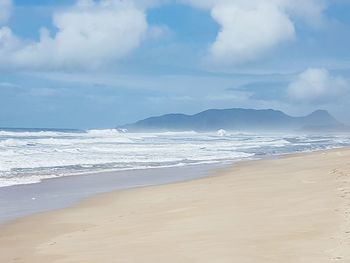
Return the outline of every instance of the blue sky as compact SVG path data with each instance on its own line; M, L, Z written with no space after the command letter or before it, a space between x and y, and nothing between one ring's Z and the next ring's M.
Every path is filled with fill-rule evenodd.
M0 127L35 127L104 128L135 121L153 115L158 115L172 112L193 113L210 108L272 108L282 110L291 115L303 115L317 109L327 109L341 121L350 124L350 2L345 0L270 0L262 2L257 0L246 1L240 0L103 0L99 1L85 0L35 0L0 0Z

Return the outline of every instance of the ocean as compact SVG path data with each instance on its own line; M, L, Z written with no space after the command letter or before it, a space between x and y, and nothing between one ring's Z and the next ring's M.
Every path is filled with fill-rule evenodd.
M246 159L257 159L266 156L319 150L346 146L350 146L350 135L265 134L218 131L214 133L180 132L150 133L131 133L119 131L114 129L98 130L80 130L0 129L0 187L22 184L29 184L38 183L45 179L82 174L102 172L185 166L202 164L231 163Z

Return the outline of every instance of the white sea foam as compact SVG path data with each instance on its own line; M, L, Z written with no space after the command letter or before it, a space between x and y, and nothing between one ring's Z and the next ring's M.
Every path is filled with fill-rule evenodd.
M0 131L0 136L17 137L37 137L56 136L60 136L75 135L75 133L70 133L58 131Z
M217 131L217 135L222 137L227 135L227 134L226 130L221 129Z
M106 137L112 137L119 136L121 132L116 129L106 129L104 130L88 130L87 133L89 136Z
M199 133L191 131L177 133L173 132L161 133L127 133L112 129L107 130L91 130L84 132L42 131L0 131L0 187L18 184L38 183L43 179L82 173L86 173L111 170L122 170L156 168L220 162L230 162L248 158L252 158L256 155L281 154L299 151L305 151L350 145L349 137L343 136L310 136L290 135L286 136L273 134L260 135L256 134L235 132L205 133Z

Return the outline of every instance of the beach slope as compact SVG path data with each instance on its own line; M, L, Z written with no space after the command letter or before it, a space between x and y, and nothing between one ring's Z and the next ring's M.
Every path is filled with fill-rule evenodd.
M299 262L311 263L334 262L350 262L350 149L340 149L313 153L291 155L271 160L251 161L243 162L207 178L180 183L109 193L92 198L73 207L57 211L30 216L0 227L0 262L27 262L31 263L52 262L116 262L120 263L191 262L229 263L234 262L244 263Z

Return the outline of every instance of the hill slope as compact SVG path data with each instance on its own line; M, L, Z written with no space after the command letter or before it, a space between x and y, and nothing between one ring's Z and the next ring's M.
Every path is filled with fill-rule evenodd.
M219 129L232 130L257 131L278 131L285 130L316 129L318 128L323 130L328 129L341 129L345 126L339 122L325 110L318 110L304 117L292 117L280 111L270 109L264 110L259 110L235 108L233 109L211 109L193 115L177 114L169 114L155 117L151 117L122 127L132 131L182 131L186 130L203 131L215 131Z

